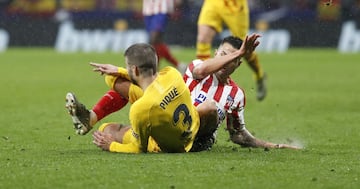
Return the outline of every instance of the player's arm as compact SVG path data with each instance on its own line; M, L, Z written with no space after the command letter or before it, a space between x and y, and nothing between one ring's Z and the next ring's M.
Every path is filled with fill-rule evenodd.
M234 53L227 54L223 56L220 56L205 60L202 64L195 66L192 72L194 78L196 79L200 79L205 77L216 72L221 69L227 64L231 62L236 59L240 65L241 61L241 58L245 56L250 56L251 54L259 44L259 43L260 42L256 40L261 36L257 34L253 34L251 35L246 37L239 50L232 52Z
M95 131L93 134L93 143L99 147L100 148L104 150L112 152L131 153L140 153L141 151L138 145L134 142L126 144L123 144L115 141L115 139L110 135L112 134L102 132L100 131Z
M90 61L90 65L94 67L93 70L93 71L101 73L102 76L104 74L118 77L119 76L125 79L130 80L130 78L128 74L126 69L121 67L116 66L111 64L102 64L91 62Z
M264 148L281 148L298 149L302 149L300 147L284 144L277 144L270 142L264 141L256 138L246 129L245 124L243 118L244 118L243 113L244 109L240 109L237 111L233 111L227 115L227 129L229 133L231 141L243 147Z
M242 146L243 147L263 148L272 148L281 149L285 148L289 149L293 149L297 150L302 148L296 146L285 144L277 144L270 142L258 139L251 135L249 131L247 129L243 129L245 130L237 131L230 133L230 138L232 141L233 142Z
M109 134L99 131L94 132L93 137L93 143L104 150L112 152L131 153L136 153L147 152L148 141L150 136L148 127L149 123L147 108L143 108L143 104L134 104L130 110L130 117L132 137L131 142L124 144L116 142L114 138Z

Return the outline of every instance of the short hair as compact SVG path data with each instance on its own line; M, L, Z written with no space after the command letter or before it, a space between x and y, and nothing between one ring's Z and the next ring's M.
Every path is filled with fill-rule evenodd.
M224 43L228 43L232 46L237 49L240 49L241 46L243 41L239 38L235 36L227 36L229 37L225 37L221 42L220 45L223 45Z
M124 55L127 59L127 63L130 65L134 65L138 67L141 73L142 72L148 72L152 69L152 74L155 74L157 70L157 62L158 60L157 55L155 50L150 44L142 43L132 44L129 48L126 49Z

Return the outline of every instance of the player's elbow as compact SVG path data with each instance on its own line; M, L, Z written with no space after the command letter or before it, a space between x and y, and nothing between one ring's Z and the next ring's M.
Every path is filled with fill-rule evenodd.
M196 67L193 69L193 75L195 79L200 79L204 78L209 75L209 74L205 68L202 66L200 65Z

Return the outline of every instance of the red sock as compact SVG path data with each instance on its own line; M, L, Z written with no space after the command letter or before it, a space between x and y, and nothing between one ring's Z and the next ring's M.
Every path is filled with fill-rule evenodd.
M153 45L158 55L159 59L164 58L176 67L178 66L178 62L171 54L169 49L166 44L162 43L158 43Z
M94 111L97 116L97 120L99 121L106 116L121 109L122 108L127 104L128 100L115 91L113 90L109 90L97 103L92 110Z

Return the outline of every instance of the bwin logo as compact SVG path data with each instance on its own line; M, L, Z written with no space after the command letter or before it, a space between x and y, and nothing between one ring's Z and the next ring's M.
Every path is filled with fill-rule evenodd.
M360 51L360 31L358 30L356 30L356 26L355 22L351 21L348 21L343 24L339 42L338 46L338 50L343 53L354 53Z
M9 35L7 31L0 29L0 52L3 51L5 51L7 49L9 40Z
M118 52L125 49L131 45L135 43L143 43L148 41L147 33L143 30L134 30L118 31L107 29L109 30L98 30L100 29L92 30L85 29L83 30L79 30L75 29L72 22L65 22L60 25L59 30L56 41L55 47L57 51L62 52L75 52L79 51L86 52L103 52L107 51Z

